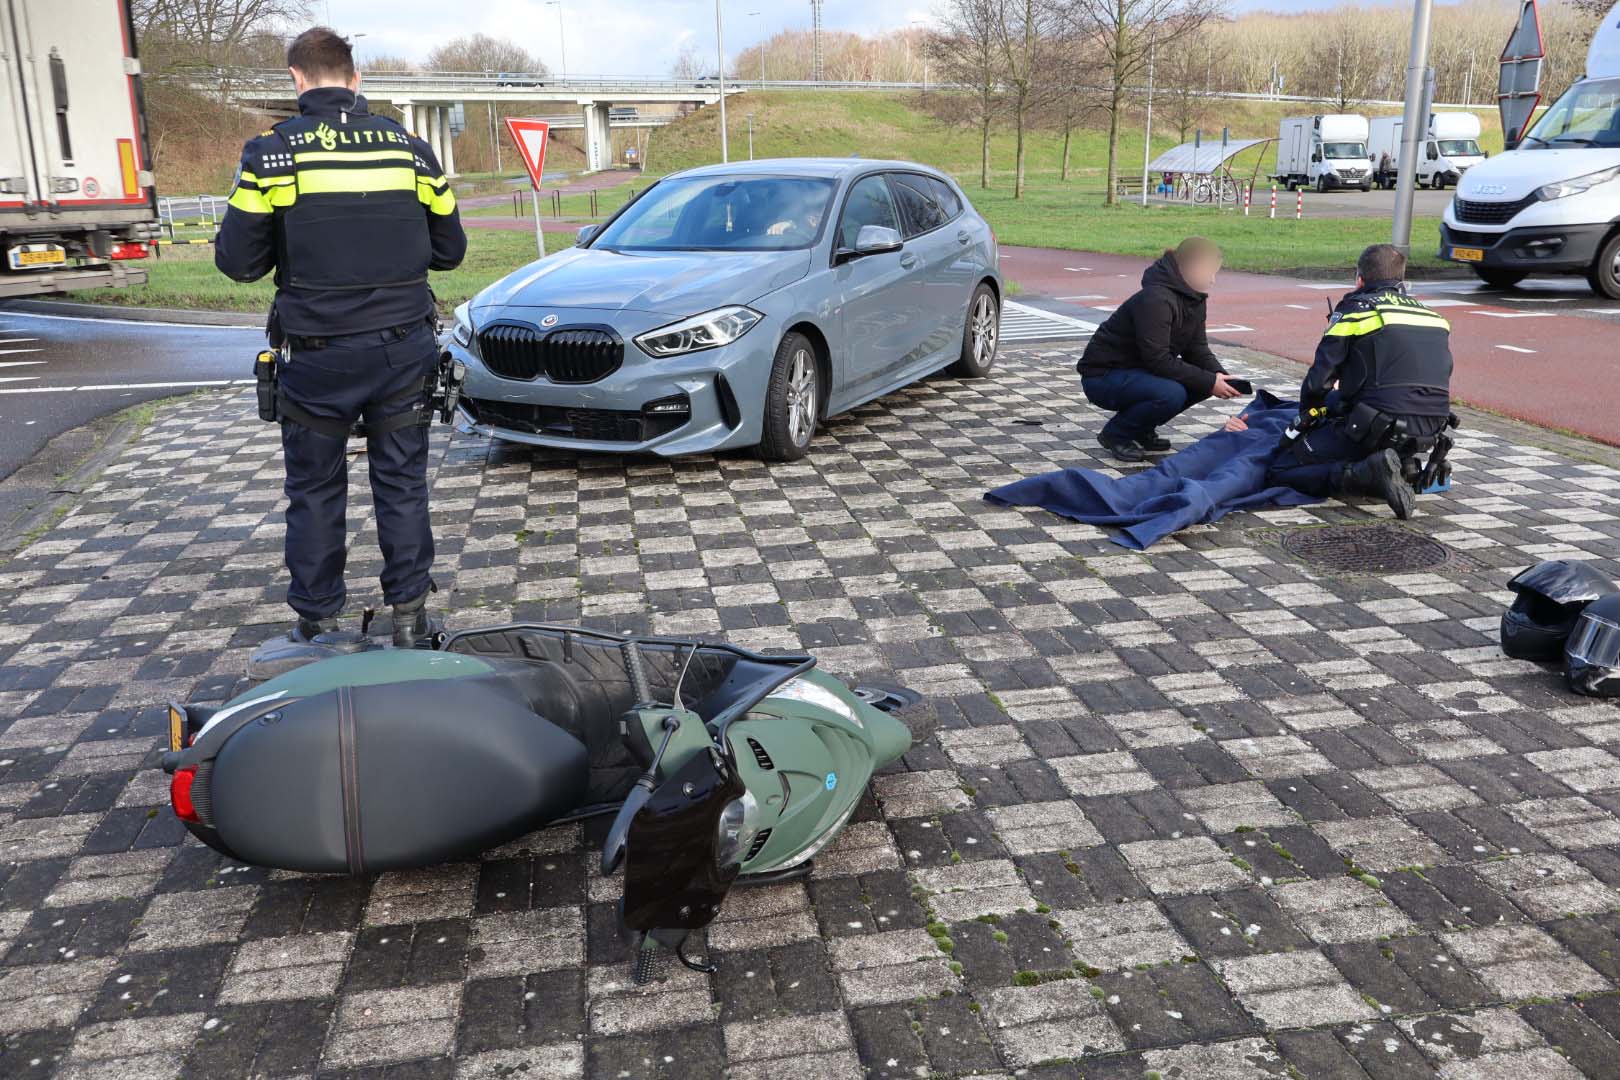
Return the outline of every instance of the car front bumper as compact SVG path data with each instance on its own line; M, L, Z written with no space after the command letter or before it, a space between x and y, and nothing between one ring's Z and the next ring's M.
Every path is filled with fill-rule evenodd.
M1471 266L1532 273L1586 273L1594 263L1598 250L1612 227L1608 223L1551 225L1533 225L1496 231L1457 225L1442 221L1439 257ZM1458 249L1479 251L1481 259L1461 259L1454 254Z
M760 442L765 391L774 357L777 331L762 322L730 345L666 359L652 359L626 340L624 363L608 376L587 384L558 384L541 377L529 381L495 376L473 351L451 343L450 353L467 364L468 374L459 407L461 418L476 432L512 442L586 452L679 456L754 445Z

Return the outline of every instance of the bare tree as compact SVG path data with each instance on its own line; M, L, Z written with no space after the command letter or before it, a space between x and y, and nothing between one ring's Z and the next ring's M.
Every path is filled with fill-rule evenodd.
M940 15L941 29L930 38L926 47L938 73L938 81L957 84L967 89L972 104L971 119L979 131L981 148L980 187L989 188L990 130L1001 109L1000 61L997 49L997 16L1001 0L948 0Z
M543 61L512 41L476 33L448 41L433 50L428 57L426 67L430 70L440 71L550 74Z
M1015 164L1014 199L1021 199L1025 184L1025 149L1026 121L1030 108L1036 103L1042 88L1042 66L1047 48L1047 20L1050 13L1044 0L998 0L992 25L1002 81L1015 127Z
M1221 11L1221 0L1066 0L1065 13L1077 30L1097 36L1104 52L1101 74L1108 89L1103 105L1109 115L1106 203L1117 204L1119 129L1129 87L1144 75L1151 55L1159 48L1166 48L1195 33Z
M688 42L681 49L670 69L671 78L679 80L696 80L705 76L706 62L694 43Z
M1394 37L1380 20L1368 18L1365 13L1354 9L1342 9L1320 16L1314 20L1300 80L1296 84L1300 91L1332 105L1337 112L1345 112L1366 101L1393 95L1396 66L1405 64L1390 44Z
M309 17L309 0L132 0L132 15L139 34L147 70L156 74L184 67L234 65L252 60L268 41L277 41L277 31Z
M1060 24L1054 30L1042 66L1043 92L1042 111L1044 121L1062 130L1062 148L1060 162L1060 180L1068 181L1070 172L1073 131L1087 115L1099 107L1092 85L1098 64L1095 42Z
M1209 93L1212 87L1214 58L1210 36L1201 34L1182 38L1156 53L1155 85L1165 93L1167 119L1177 129L1179 141L1187 142L1189 132L1201 127L1209 113Z

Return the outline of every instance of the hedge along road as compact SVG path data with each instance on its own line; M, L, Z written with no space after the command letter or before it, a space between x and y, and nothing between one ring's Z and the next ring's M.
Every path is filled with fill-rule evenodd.
M1489 289L1468 277L1414 281L1412 291L1451 320L1454 363L1453 391L1460 401L1508 416L1620 446L1620 411L1613 406L1620 381L1620 303L1595 295L1581 278L1534 278L1513 289ZM1353 287L1353 251L1345 252L1346 274L1320 280L1225 271L1209 301L1210 337L1309 363L1331 304ZM1021 300L1099 322L1137 289L1147 258L1004 246L1002 272L1022 287Z

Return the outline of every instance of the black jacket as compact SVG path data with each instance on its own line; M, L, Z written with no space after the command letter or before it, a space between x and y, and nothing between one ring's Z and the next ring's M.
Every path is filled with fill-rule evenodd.
M364 98L343 88L316 88L299 97L299 114L246 143L235 186L216 241L215 266L235 281L255 281L274 269L277 288L275 311L284 332L307 337L328 337L404 326L430 316L433 304L427 280L428 269L454 269L465 255L466 241L452 192L429 145L390 119L370 114Z
M1195 290L1184 281L1172 254L1166 253L1143 273L1142 288L1125 302L1096 330L1076 367L1081 375L1094 375L1121 368L1140 370L1179 382L1192 393L1205 398L1211 394L1216 374L1225 372L1208 345L1206 334L1206 294Z
M1300 401L1306 407L1322 404L1335 387L1343 409L1362 402L1392 416L1445 418L1450 410L1449 386L1453 365L1449 347L1449 323L1440 315L1408 295L1401 281L1371 282L1345 296L1335 308L1301 388Z

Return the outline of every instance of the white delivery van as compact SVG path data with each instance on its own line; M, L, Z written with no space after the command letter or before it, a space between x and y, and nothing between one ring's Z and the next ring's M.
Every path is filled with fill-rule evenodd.
M1271 178L1292 190L1301 186L1313 186L1319 191L1340 188L1370 189L1372 183L1367 151L1368 119L1355 114L1326 114L1307 117L1285 118L1280 125L1277 153L1277 171Z
M1431 113L1419 149L1416 176L1417 185L1439 189L1458 183L1462 175L1486 158L1477 141L1481 131L1480 117L1470 112L1453 111ZM1393 188L1397 179L1404 117L1396 115L1371 118L1369 125L1369 158L1373 165L1373 183L1382 188Z
M146 258L157 232L156 200L150 168L140 70L128 0L0 0L0 296L61 292L71 289L142 283L147 273L132 261Z
M1467 265L1486 283L1506 288L1533 274L1584 274L1596 292L1620 300L1620 3L1604 18L1590 46L1585 76L1542 113L1519 146L1469 169L1442 218L1440 255Z

